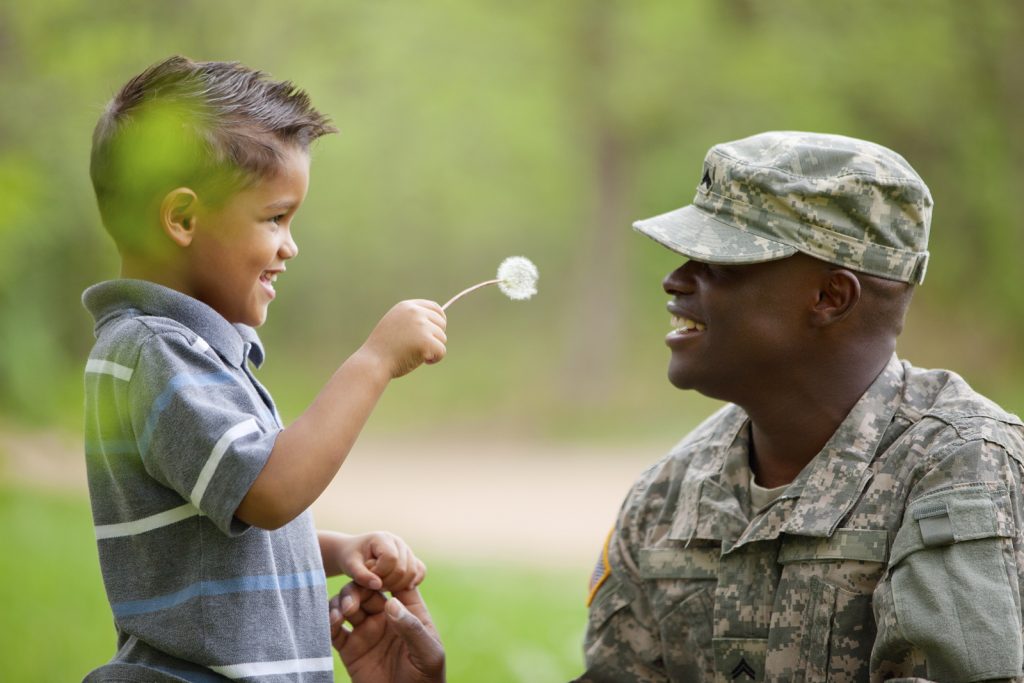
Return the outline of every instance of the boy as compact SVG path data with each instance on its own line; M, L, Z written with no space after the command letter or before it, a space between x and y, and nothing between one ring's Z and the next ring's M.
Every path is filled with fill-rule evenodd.
M95 127L90 171L104 225L114 239L122 260L121 279L89 287L82 299L96 321L97 340L86 367L86 446L90 491L102 572L118 635L118 653L88 681L216 680L331 681L332 671L325 576L344 573L370 589L398 591L418 584L426 570L399 538L383 533L354 536L315 531L308 508L334 477L388 381L445 356L445 316L436 302L418 300L399 303L385 315L362 346L344 362L306 411L285 430L271 398L249 370L263 361L263 349L253 329L265 321L275 282L298 251L290 229L308 188L310 142L334 130L301 90L234 63L198 63L175 56L134 77L113 99Z

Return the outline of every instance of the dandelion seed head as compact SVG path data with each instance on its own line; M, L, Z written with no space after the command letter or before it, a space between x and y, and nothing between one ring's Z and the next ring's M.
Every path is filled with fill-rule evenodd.
M521 256L513 256L507 258L499 265L497 273L498 287L505 295L514 300L525 300L530 298L538 292L536 284L539 277L538 268L528 259Z

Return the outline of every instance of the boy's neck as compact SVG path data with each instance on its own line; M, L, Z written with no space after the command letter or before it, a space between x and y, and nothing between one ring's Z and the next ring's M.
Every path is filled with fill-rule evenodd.
M185 278L181 276L176 267L169 263L155 264L132 258L122 258L120 277L127 279L135 279L148 281L180 292L189 296L193 296Z

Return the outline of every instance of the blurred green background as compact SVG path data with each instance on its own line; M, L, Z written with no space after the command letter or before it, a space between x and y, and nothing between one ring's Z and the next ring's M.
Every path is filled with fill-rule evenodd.
M91 344L91 324L78 299L85 286L117 275L116 252L100 226L86 171L92 126L111 94L145 66L177 52L201 60L238 60L299 84L342 131L315 146L310 194L294 225L301 253L282 279L263 336L270 356L261 374L287 419L296 415L393 302L410 296L444 300L464 286L489 277L505 255L525 254L540 267L540 294L528 303L511 303L492 290L475 294L451 309L448 359L394 384L367 430L428 440L438 434L580 443L670 443L710 409L710 402L678 393L664 381L668 319L659 282L680 260L629 229L630 221L689 203L707 147L767 129L798 129L840 133L877 141L902 153L929 184L936 201L928 278L917 294L899 352L919 365L950 367L1013 412L1024 407L1024 294L1018 264L1024 245L1024 134L1024 4L1010 1L927 0L915 3L722 0L499 2L493 0L244 2L47 0L0 5L0 197L4 210L0 233L8 257L0 274L0 429L78 435L81 406L81 368ZM19 482L4 489L4 524L16 554L5 550L0 585L19 596L31 621L8 610L0 624L0 679L71 680L109 655L105 615L82 489L70 501ZM577 607L579 578L525 564L499 568L509 612L497 618L484 607L487 571L438 570L436 611L451 615L447 639L461 654L451 680L561 680L578 671L578 654L537 624L560 624L547 610L559 602L536 594L539 583ZM67 609L62 568L43 575L28 560L36 519L49 519L48 544L80 548L85 565L88 618ZM94 647L65 647L87 622ZM567 618L570 644L582 633L582 609ZM26 591L15 580L27 574L43 578ZM15 652L33 664L7 673ZM20 466L8 457L4 477Z

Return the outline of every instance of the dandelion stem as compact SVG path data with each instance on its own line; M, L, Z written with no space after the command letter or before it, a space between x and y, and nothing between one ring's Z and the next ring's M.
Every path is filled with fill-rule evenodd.
M476 290L489 285L497 284L503 280L498 279L494 279L485 281L472 286L458 293L442 306L442 310L446 310L452 304L464 296Z

